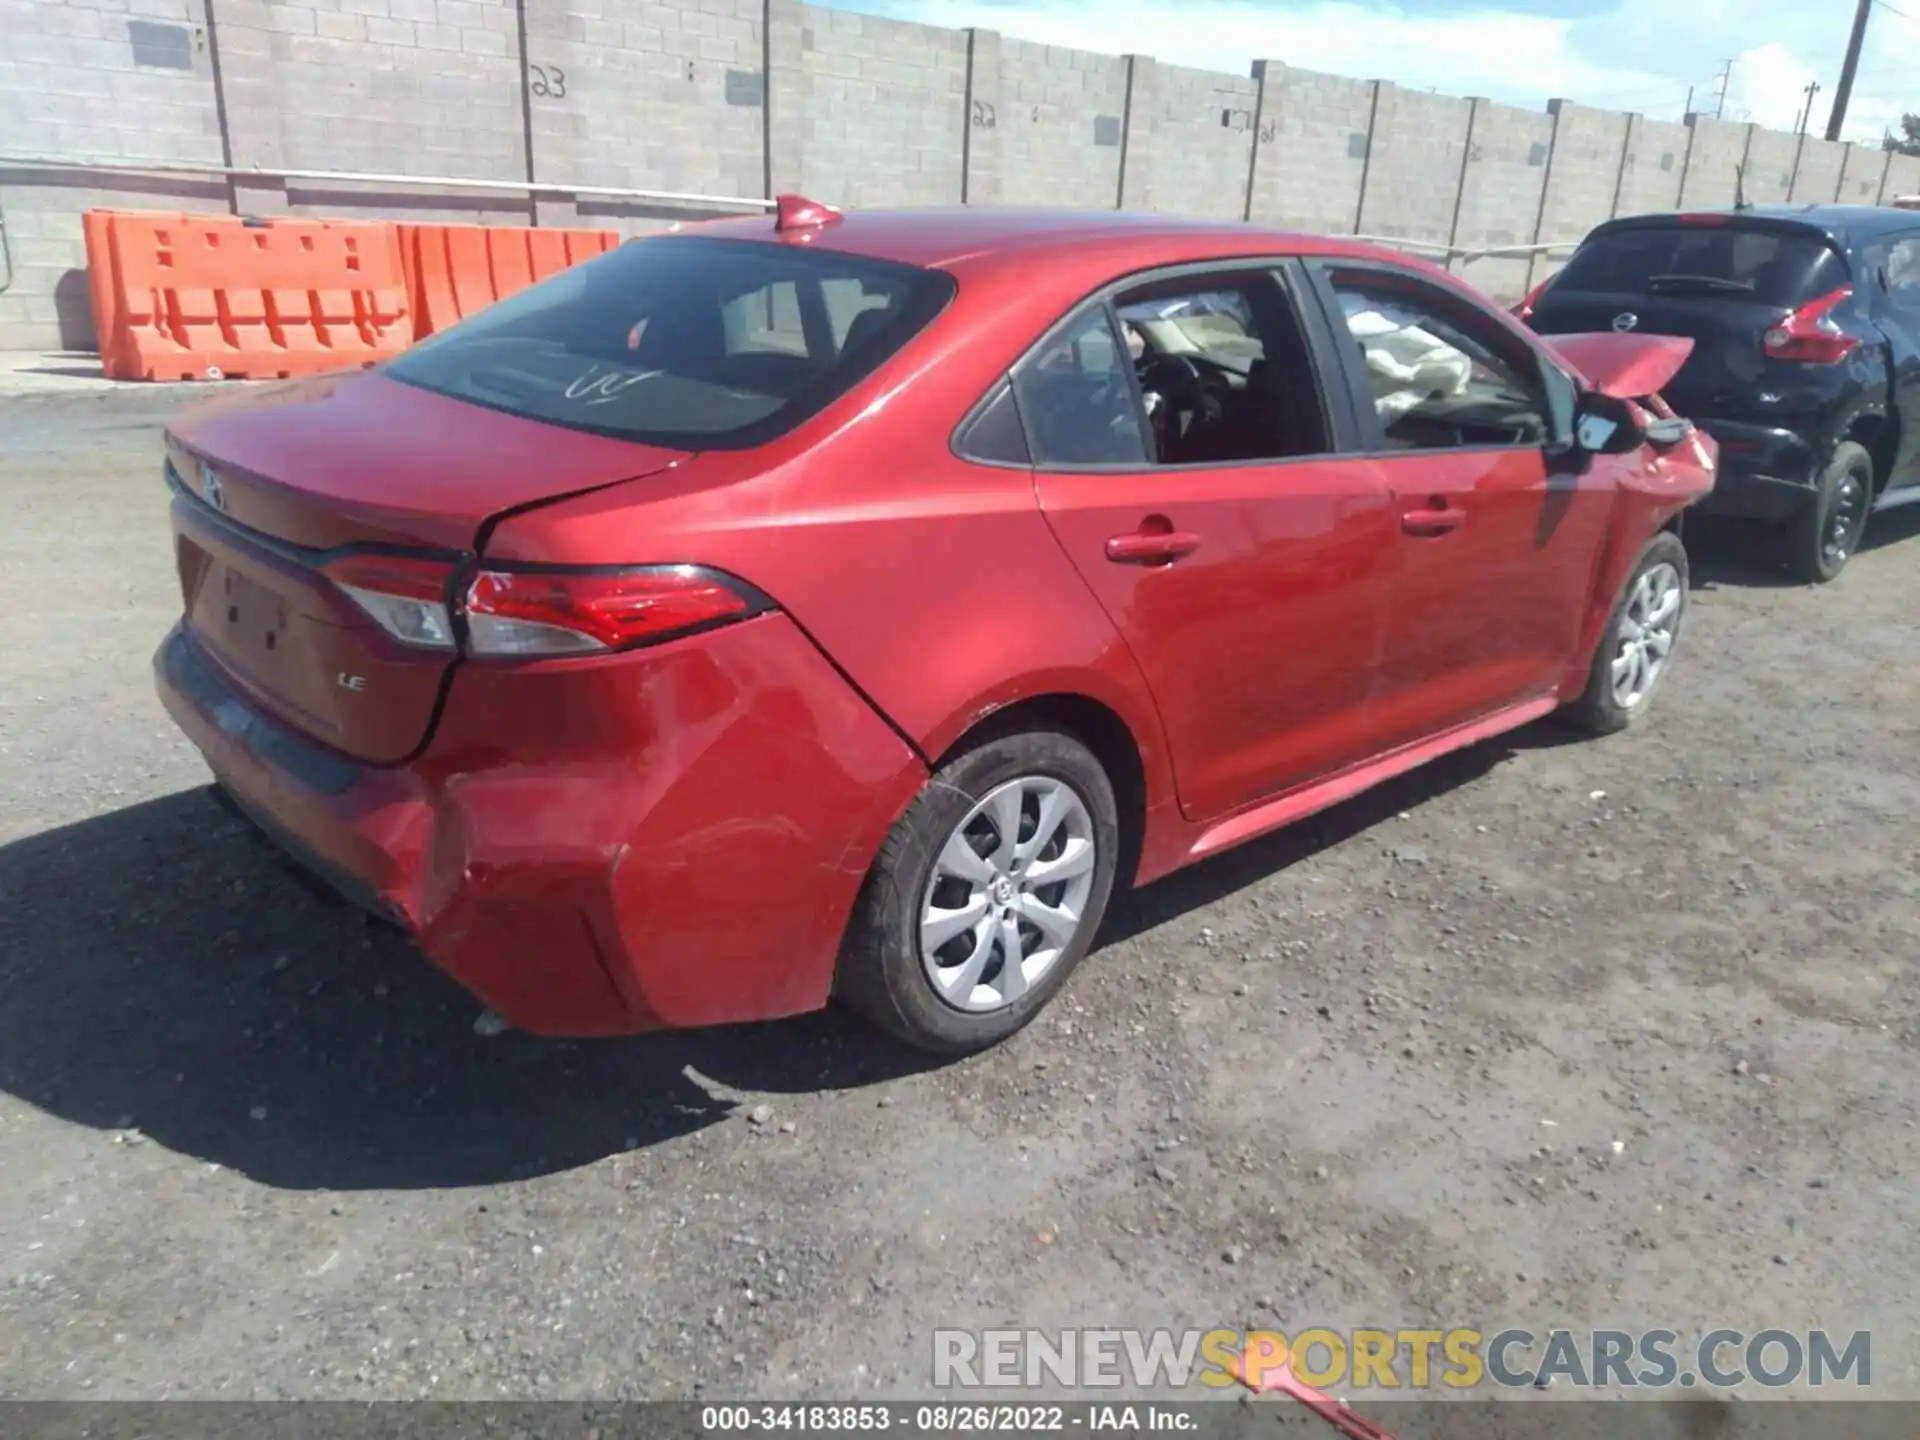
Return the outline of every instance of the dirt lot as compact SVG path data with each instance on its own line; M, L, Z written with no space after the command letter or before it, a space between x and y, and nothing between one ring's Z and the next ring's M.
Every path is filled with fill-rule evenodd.
M1838 586L1802 591L1725 558L1704 564L1679 662L1648 729L1596 744L1535 727L1131 898L1054 1013L998 1053L931 1069L840 1015L741 1030L579 1045L473 1034L474 1005L395 939L304 888L266 845L210 802L203 768L152 699L147 659L177 608L154 438L173 396L153 391L0 399L0 1393L22 1397L916 1395L927 1389L934 1326L1478 1325L1871 1329L1875 1394L1919 1396L1920 1227L1914 1226L1920 913L1920 522L1886 525Z

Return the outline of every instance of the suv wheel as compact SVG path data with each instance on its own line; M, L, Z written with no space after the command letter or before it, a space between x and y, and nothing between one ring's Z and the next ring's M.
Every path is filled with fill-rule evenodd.
M1839 575L1862 540L1872 503L1875 475L1870 453L1856 442L1840 442L1817 485L1813 501L1791 529L1789 563L1796 577L1809 584L1829 583Z
M1668 667L1687 609L1689 567L1686 550L1676 535L1663 531L1648 544L1629 576L1597 648L1585 690L1563 713L1570 723L1591 734L1600 735L1622 731L1644 713Z
M995 1044L1025 1026L1056 993L1090 947L1109 898L1120 846L1113 787L1098 760L1072 736L1039 729L986 739L939 769L897 824L875 863L850 926L836 978L836 993L884 1028L918 1048L961 1055Z

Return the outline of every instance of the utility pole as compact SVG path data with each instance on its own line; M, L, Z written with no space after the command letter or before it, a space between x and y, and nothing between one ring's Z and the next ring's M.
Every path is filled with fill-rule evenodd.
M1858 0L1854 21L1825 136L1830 141L1839 141L1849 105L1873 0Z
M1715 119L1723 119L1732 70L1736 60L1729 58L1726 62L1721 75L1717 91ZM1863 0L1863 3L1871 4L1871 0Z
M1804 136L1808 126L1815 97L1822 87L1816 79L1806 87L1804 92L1807 96L1807 100L1800 117L1797 129L1799 134Z
M1683 110L1682 120L1693 113L1693 101L1695 90L1694 85L1689 85L1685 104Z

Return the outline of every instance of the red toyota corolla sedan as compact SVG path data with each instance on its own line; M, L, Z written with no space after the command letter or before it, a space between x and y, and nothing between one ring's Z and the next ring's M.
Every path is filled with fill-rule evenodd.
M512 1024L545 1034L603 1034L793 1015L842 996L908 1041L952 1053L992 1044L1031 1019L1087 952L1115 884L1148 882L1441 754L1559 710L1593 731L1618 730L1643 712L1668 665L1687 601L1679 512L1711 487L1715 452L1656 399L1690 342L1637 336L1538 338L1432 267L1357 244L1159 217L980 210L847 214L789 198L777 214L637 241L515 296L379 368L219 399L177 420L166 440L184 618L155 657L160 695L235 803L290 852L386 918Z

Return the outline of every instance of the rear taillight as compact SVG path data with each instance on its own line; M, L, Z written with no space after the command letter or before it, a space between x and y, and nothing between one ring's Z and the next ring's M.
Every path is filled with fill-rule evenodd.
M354 555L327 563L322 571L390 636L410 647L450 651L458 648L456 618L465 624L464 652L478 658L560 656L605 653L663 641L761 613L770 603L755 591L696 566L491 569L469 572L450 606L455 572L451 562L405 557Z
M1859 339L1846 333L1832 317L1832 312L1852 296L1852 287L1843 287L1796 309L1764 333L1763 344L1768 357L1778 360L1817 364L1834 364L1843 360L1857 348Z
M1531 290L1511 311L1515 318L1524 324L1530 324L1533 319L1539 302L1553 282L1554 277L1550 277Z
M591 654L655 643L758 613L766 602L712 573L691 565L620 570L482 570L467 584L464 601L469 653L478 656L530 656Z
M326 562L321 571L392 638L412 648L452 651L457 644L447 600L454 567L448 562L411 557L357 554Z

